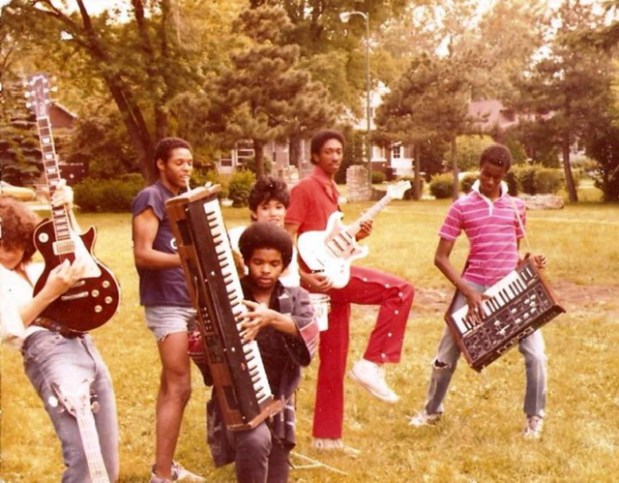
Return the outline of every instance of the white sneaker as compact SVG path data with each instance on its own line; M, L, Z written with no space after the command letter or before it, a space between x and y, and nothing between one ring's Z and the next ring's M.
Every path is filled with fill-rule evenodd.
M349 446L345 445L341 439L319 438L313 438L312 443L312 447L320 451L336 451L341 452L345 454L354 458L358 457L361 453L360 449L353 448Z
M429 426L437 424L441 420L442 413L428 414L425 409L423 411L419 412L409 420L409 425L415 427Z
M374 396L386 402L395 403L399 401L399 396L389 388L385 380L382 366L366 360L362 359L354 364L349 374L351 378L360 384Z
M173 461L172 468L172 480L168 479L162 478L156 475L154 465L152 470L150 483L166 483L170 482L183 481L191 483L206 483L207 479L191 472L183 467L180 463Z
M541 438L542 434L543 424L543 418L539 416L527 416L525 427L523 431L523 436L527 439L537 439Z

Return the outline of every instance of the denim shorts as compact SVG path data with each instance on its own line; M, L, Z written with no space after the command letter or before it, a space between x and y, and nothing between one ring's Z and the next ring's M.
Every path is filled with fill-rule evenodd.
M194 308L175 306L145 306L145 312L146 324L154 335L158 343L169 335L175 333L192 331L195 327L196 312Z

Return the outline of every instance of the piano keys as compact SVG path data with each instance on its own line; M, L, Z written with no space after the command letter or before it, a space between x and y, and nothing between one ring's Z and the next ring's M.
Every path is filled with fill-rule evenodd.
M446 317L446 321L467 361L472 368L479 371L497 359L522 339L529 335L564 311L544 277L536 267L532 259L528 258L514 270L484 292L489 298L482 302L482 313L478 320L468 316L468 305L459 308Z
M198 313L197 324L202 336L208 365L224 420L231 431L254 428L264 420L281 409L281 402L274 400L256 341L246 341L241 338L238 320L248 310L242 302L244 298L217 196L221 188L217 186L212 188L197 188L166 201L166 207L171 223L190 296Z

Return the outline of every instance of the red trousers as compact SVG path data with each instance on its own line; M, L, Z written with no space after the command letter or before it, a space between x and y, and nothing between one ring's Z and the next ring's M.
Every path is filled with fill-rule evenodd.
M344 288L329 290L331 309L329 315L329 326L327 330L320 333L319 357L320 356L314 414L313 437L336 439L341 438L344 412L344 383L349 343L349 327L351 311L351 304L370 305L380 305L376 324L372 332L364 355L364 359L380 364L388 362L395 363L400 361L406 325L414 295L414 289L412 285L400 278L363 267L352 267L350 281Z

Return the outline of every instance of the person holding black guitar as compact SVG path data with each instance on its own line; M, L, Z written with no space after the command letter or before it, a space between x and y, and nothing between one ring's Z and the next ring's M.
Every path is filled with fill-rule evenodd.
M347 447L341 442L344 407L344 380L349 342L350 304L380 305L378 317L363 358L356 362L349 373L351 378L360 384L379 400L394 404L400 399L388 385L384 378L383 364L400 362L405 330L414 294L413 286L403 279L368 268L353 266L350 270L350 279L343 288L334 288L332 280L320 273L312 272L302 263L303 253L299 255L301 285L312 293L327 293L331 300L328 329L320 333L319 354L320 358L313 426L313 446L320 450L342 450L352 455L359 451ZM285 227L294 238L306 232L326 229L331 215L337 216L339 209L338 201L339 195L334 179L343 159L344 137L338 131L327 130L316 133L311 142L311 160L315 167L311 175L292 188L290 203L285 220ZM368 236L372 229L371 221L363 221L355 239L359 240Z
M26 374L44 405L61 443L65 469L62 481L93 481L102 482L117 481L119 472L118 440L119 436L115 397L110 373L89 334L67 328L60 319L54 320L42 315L47 307L59 299L83 277L86 269L85 261L78 257L72 262L67 259L50 269L40 290L35 291L35 284L45 269L44 264L32 261L36 249L32 236L40 223L39 217L24 204L4 196L0 201L0 298L2 342L21 350ZM62 181L56 186L51 204L57 208L66 204L70 210L71 190Z

